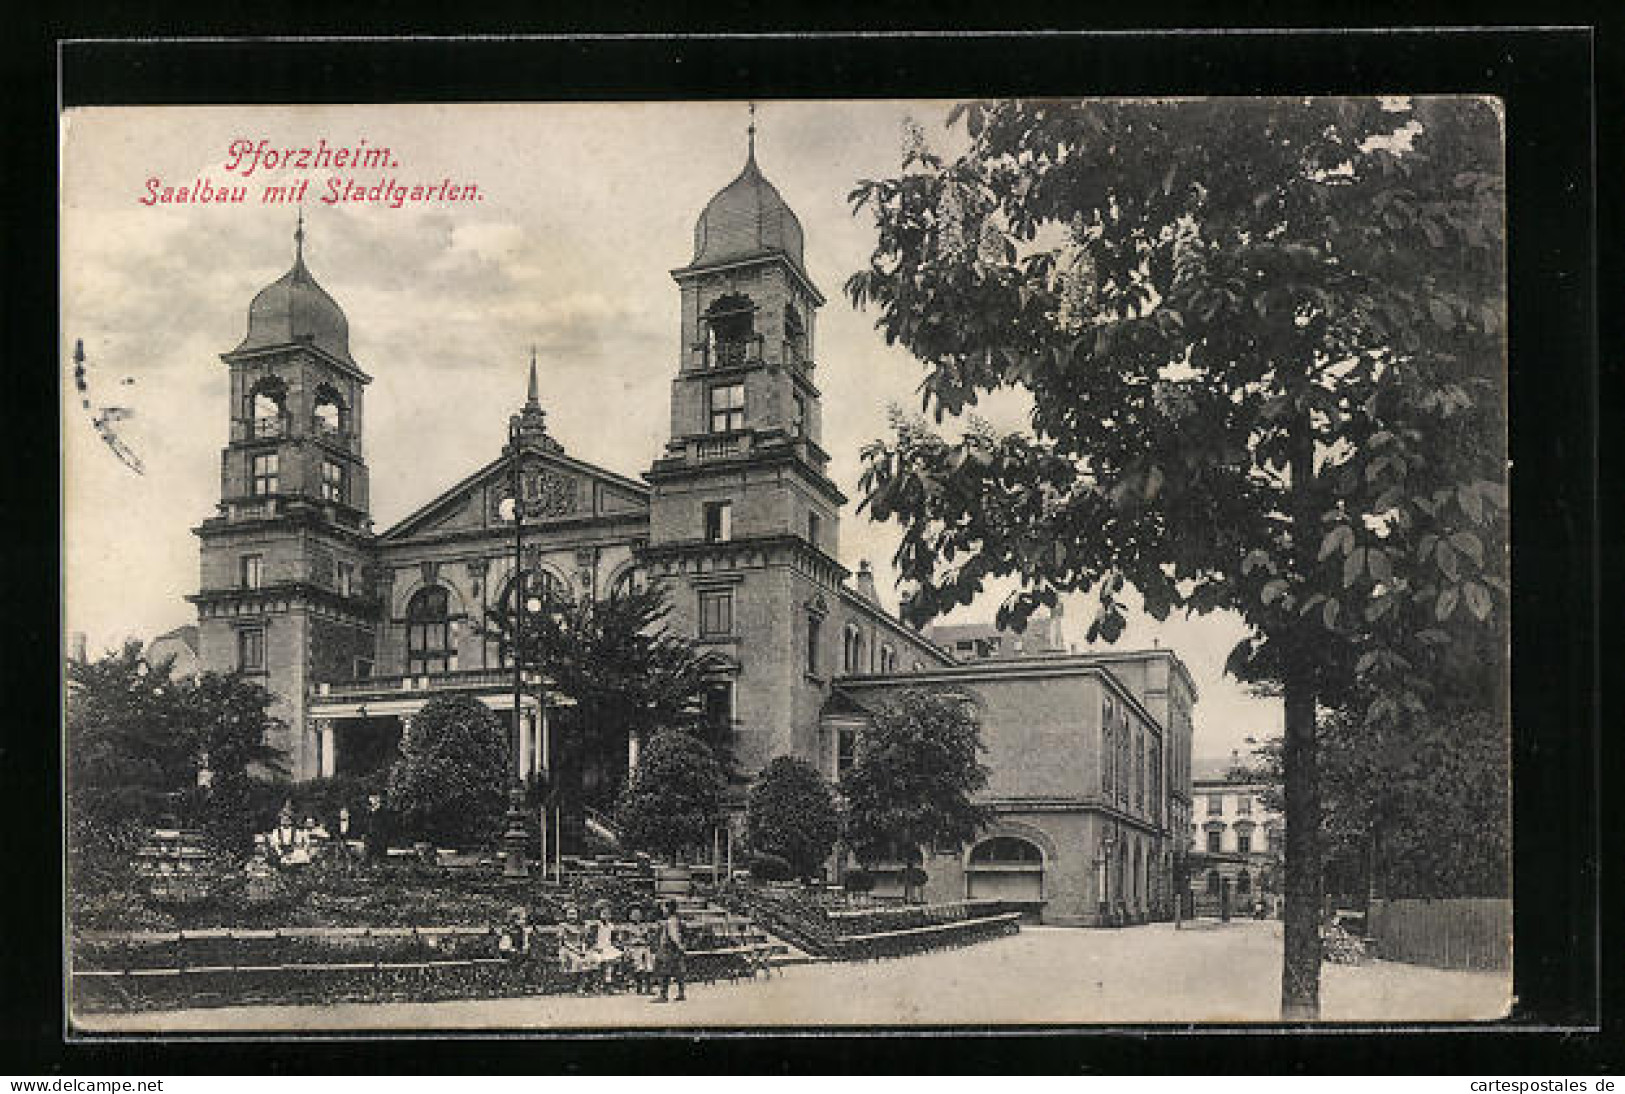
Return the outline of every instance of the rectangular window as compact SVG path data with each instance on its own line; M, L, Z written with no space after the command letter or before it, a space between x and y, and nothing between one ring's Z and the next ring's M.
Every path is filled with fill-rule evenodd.
M720 681L708 684L704 695L705 713L705 723L713 741L718 742L726 742L733 726L733 683L729 681Z
M336 564L336 589L341 596L349 597L354 595L355 587L355 568L353 563L339 560Z
M354 677L359 680L367 679L371 677L373 671L374 663L371 659L363 658L356 658L354 662Z
M343 504L346 500L345 479L345 471L340 463L330 460L324 460L322 466L321 494L324 500Z
M816 675L819 671L820 620L815 616L809 616L807 623L806 673Z
M260 672L265 670L265 661L264 630L260 628L246 628L238 631L238 669L243 672Z
M731 432L744 429L744 386L742 382L715 386L709 389L710 433Z
M1223 811L1223 794L1211 794L1207 796L1207 815L1214 816L1222 815Z
M792 436L801 437L806 435L806 399L798 393L793 396L794 402L793 407Z
M704 503L705 541L710 542L728 542L731 538L731 502L725 501Z
M1221 844L1222 834L1218 831L1208 831L1206 835L1206 845L1208 853L1216 854L1221 852Z
M810 510L808 514L808 539L811 544L816 547L820 545L821 531L821 517L818 512Z
M263 556L259 554L249 554L241 557L240 562L240 586L244 589L258 589L262 587L262 570Z
M1252 810L1252 796L1249 794L1240 794L1237 798L1237 812L1244 815L1251 814Z
M836 764L835 777L838 779L855 764L858 731L854 729L843 728L837 730L836 741Z
M732 607L733 599L731 590L701 592L699 596L700 616L700 633L702 637L727 636L733 633Z
M1237 850L1239 853L1246 854L1251 852L1251 833L1237 833Z
M276 494L279 489L279 455L273 452L253 456L251 463L251 493L255 496L265 496Z

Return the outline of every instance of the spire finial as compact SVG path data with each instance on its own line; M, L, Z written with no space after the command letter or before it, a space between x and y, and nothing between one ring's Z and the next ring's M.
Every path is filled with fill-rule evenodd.
M539 397L535 347L532 345L530 362L527 400L526 407L539 407Z
M303 215L302 204L298 210L298 217L296 229L294 236L296 244L296 261L302 261L303 254L302 253L304 238Z
M748 139L748 158L754 161L755 151L756 123L756 103L752 100L749 104L749 115L750 119L747 131Z

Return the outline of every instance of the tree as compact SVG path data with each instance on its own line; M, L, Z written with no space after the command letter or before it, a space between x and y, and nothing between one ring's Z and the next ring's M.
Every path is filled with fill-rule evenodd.
M665 627L670 606L660 586L619 591L602 601L588 597L572 602L538 591L539 608L516 620L514 605L506 604L493 610L486 632L508 650L518 630L521 664L546 678L548 693L568 701L552 713L559 731L577 738L559 749L562 765L555 765L574 784L580 780L579 756L590 751L602 758L626 755L628 738L648 739L660 728L699 729L705 724L702 697L716 664L690 639ZM711 733L710 744L726 759L728 743L725 734ZM606 759L605 770L624 770L624 761ZM579 795L580 786L571 784L568 797Z
M69 661L66 670L66 789L69 814L91 825L151 825L168 807L175 795L196 784L197 746L192 734L186 682L172 679L170 663L148 664L140 642L134 640L94 661Z
M747 833L752 849L786 859L798 877L806 878L815 875L832 850L839 833L839 818L831 788L814 766L796 757L780 756L764 767L751 791L747 806Z
M677 860L694 847L708 843L722 818L722 802L727 783L726 773L708 745L695 734L671 728L657 731L641 751L634 772L617 805L616 814L623 840L633 847Z
M431 698L409 722L402 738L399 757L390 772L387 795L389 804L411 834L419 838L456 845L490 845L501 834L506 805L506 791L513 767L504 731L496 716L475 698L465 695L441 695Z
M858 735L854 763L841 779L845 840L865 866L896 856L904 860L904 899L910 898L914 873L924 844L969 842L987 824L988 812L973 799L986 785L988 770L977 759L981 751L980 726L973 702L961 693L911 687L873 706L870 722Z
M1328 878L1340 879L1343 893L1366 891L1387 898L1506 897L1510 892L1510 767L1505 722L1493 709L1457 707L1406 720L1367 726L1359 716L1343 711L1323 712L1318 732L1322 779L1322 837ZM1261 761L1250 770L1261 780L1279 776L1280 741L1270 741L1256 751Z
M1149 613L1234 611L1248 630L1226 664L1237 678L1279 691L1285 708L1286 928L1281 1011L1290 1020L1318 1017L1320 868L1315 727L1319 706L1342 707L1359 680L1365 725L1422 713L1436 698L1431 679L1503 625L1506 608L1501 117L1485 99L1007 102L959 107L970 150L948 163L912 136L899 177L860 183L852 203L875 212L878 240L871 264L846 284L853 303L877 307L879 329L924 362L923 402L941 421L1003 386L1032 396L1032 431L1000 436L979 427L950 442L921 422L898 420L895 438L865 450L864 504L876 520L898 520L905 614L918 622L973 599L989 578L1017 574L1024 583L998 614L1011 625L1070 591L1094 592L1101 603L1089 636L1116 639L1131 586Z
M269 826L255 808L264 798L265 776L286 776L283 751L269 743L270 734L283 723L268 713L276 698L260 684L237 673L223 674L208 672L186 689L185 704L186 730L199 764L209 772L208 783L199 797L199 824L217 847L233 855L248 855L253 849L254 835Z

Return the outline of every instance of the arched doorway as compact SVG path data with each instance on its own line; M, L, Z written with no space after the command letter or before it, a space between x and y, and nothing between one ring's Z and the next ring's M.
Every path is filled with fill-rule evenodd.
M1035 844L1023 838L1005 835L985 839L972 848L966 864L967 898L1038 902L1044 900L1044 858L1042 850Z

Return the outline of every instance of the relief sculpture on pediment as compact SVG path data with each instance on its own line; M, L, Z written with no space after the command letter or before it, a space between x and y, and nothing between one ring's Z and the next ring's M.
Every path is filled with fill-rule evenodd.
M521 493L523 500L523 517L528 520L565 517L575 513L579 505L578 477L558 472L541 465L530 465L521 471ZM508 480L504 478L493 485L489 493L489 510L493 522L506 522L512 520L506 502L511 492Z

